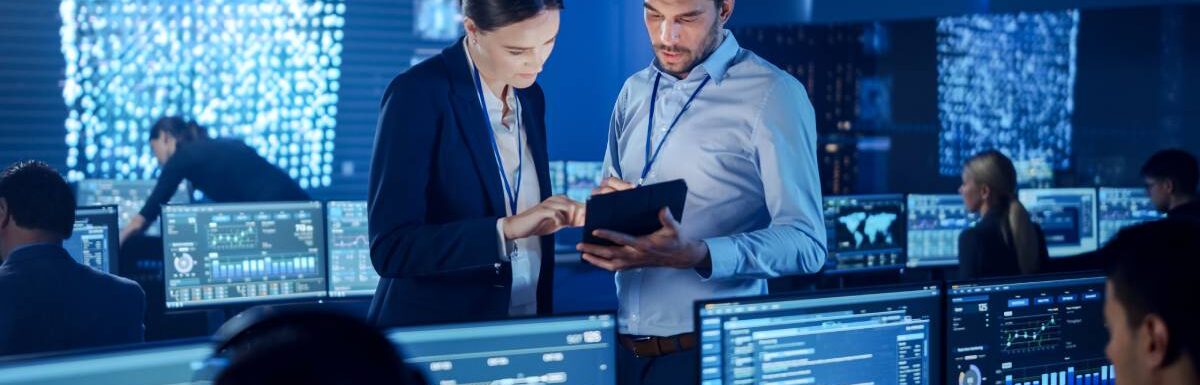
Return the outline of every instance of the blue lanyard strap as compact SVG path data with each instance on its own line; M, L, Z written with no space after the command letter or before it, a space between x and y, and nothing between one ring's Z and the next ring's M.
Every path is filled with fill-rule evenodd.
M691 95L676 115L656 146L652 150L652 135L654 128L654 121L658 89L662 78L662 74L658 73L655 79L651 97L646 135L645 148L645 156L646 162L636 185L641 185L644 181L660 153L668 137L684 114L701 91L711 79L711 75L706 75L704 79Z
M477 91L483 117L487 132L490 138L498 169L501 175L504 191L508 200L511 215L517 214L517 208L523 174L523 150L521 122L521 113L514 108L514 111L517 115L517 136L516 143L518 150L518 163L515 180L516 183L515 190L510 183L502 159L502 155L498 147L497 140L491 124L487 106L485 102L484 90L478 68L473 65Z

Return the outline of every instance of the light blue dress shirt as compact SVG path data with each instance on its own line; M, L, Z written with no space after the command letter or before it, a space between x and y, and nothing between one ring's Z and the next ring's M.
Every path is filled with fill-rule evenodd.
M682 81L662 71L651 141L656 146L670 123L707 74L712 77L670 133L644 183L649 184L684 178L689 188L681 226L683 237L702 240L709 246L712 262L711 276L705 278L694 269L655 267L632 269L616 273L621 334L669 336L693 331L693 301L714 298L767 294L767 278L820 271L826 256L826 233L821 210L821 189L817 165L814 111L804 88L795 78L751 52L741 49L731 32L724 31L724 42ZM646 162L645 149L647 124L652 87L660 71L654 64L627 79L616 103L610 126L609 145L605 158L607 173L631 182L637 181Z

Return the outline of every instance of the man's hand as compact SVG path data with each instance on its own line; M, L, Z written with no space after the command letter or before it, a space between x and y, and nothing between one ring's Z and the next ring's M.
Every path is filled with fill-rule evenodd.
M592 190L591 196L606 194L618 191L622 191L632 189L636 187L635 185L615 177L609 177L604 179L600 185Z
M711 260L708 248L704 242L684 239L680 235L678 223L666 207L659 211L659 218L662 228L646 236L638 237L607 230L597 230L592 234L617 244L617 246L603 246L581 243L576 246L582 254L582 258L593 265L611 271L620 271L639 267L656 266L679 268L696 268L703 271L711 270Z
M516 215L504 218L503 230L506 240L513 240L537 236L549 235L556 232L565 227L576 227L583 226L586 213L584 205L561 195L550 197L538 205Z
M144 231L146 224L145 218L141 215L137 214L121 230L119 237L119 245L123 245L129 238Z

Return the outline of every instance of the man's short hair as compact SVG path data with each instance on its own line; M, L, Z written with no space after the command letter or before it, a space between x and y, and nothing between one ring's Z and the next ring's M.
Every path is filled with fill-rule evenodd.
M1142 176L1151 178L1171 180L1174 184L1176 194L1191 195L1195 194L1200 180L1200 168L1195 157L1186 151L1178 149L1168 149L1156 153L1150 157L1141 169Z
M1200 269L1200 222L1184 219L1167 219L1134 226L1121 231L1099 252L1106 259L1108 280L1112 283L1116 300L1125 310L1129 327L1137 327L1149 313L1157 315L1166 323L1169 337L1166 349L1165 364L1173 363L1184 352L1188 352L1195 367L1200 369L1200 333L1195 327L1194 310L1196 293L1200 293L1200 279L1195 278Z
M74 225L76 200L70 187L60 174L44 162L36 161L15 162L0 174L0 198L4 198L7 203L8 214L17 225L23 228L48 232L64 239L71 237Z

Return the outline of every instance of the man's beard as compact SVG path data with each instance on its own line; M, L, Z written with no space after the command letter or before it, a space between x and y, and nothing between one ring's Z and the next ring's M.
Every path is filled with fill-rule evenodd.
M679 71L667 71L681 78L685 77L689 73L697 66L709 57L716 49L719 44L722 31L719 26L719 22L715 20L709 32L704 44L701 50L704 54L692 56L692 61L688 63ZM692 50L685 48L660 44L655 46L656 51L660 52L664 51L668 51L672 53L691 54ZM655 60L660 68L666 69L661 60L656 56Z

